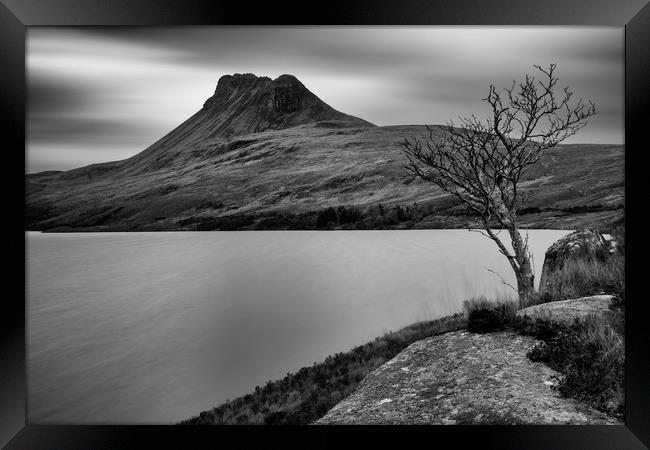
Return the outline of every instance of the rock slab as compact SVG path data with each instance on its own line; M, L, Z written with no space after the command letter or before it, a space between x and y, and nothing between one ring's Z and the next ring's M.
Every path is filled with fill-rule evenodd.
M618 424L616 419L575 400L561 397L553 387L557 384L558 373L545 365L529 360L526 355L538 341L529 337L510 332L479 334L458 331L425 339L415 343L367 376L353 394L338 404L314 424Z
M583 320L589 315L596 315L601 317L605 317L611 313L610 307L613 297L612 295L596 295L574 299L544 303L516 311L517 316L522 317L526 316L532 319L546 319L550 321L569 325L573 323L575 319Z

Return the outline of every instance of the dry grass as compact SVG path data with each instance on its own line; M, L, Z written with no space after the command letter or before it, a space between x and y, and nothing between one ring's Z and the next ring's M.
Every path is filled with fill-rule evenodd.
M549 282L545 296L547 300L556 301L604 293L616 295L623 302L625 298L625 236L623 227L619 227L612 232L616 245L611 251L599 254L587 254L567 260L561 269L552 274L549 278Z
M605 261L594 259L573 259L566 262L562 269L555 273L550 279L547 291L552 301L569 299L602 293L619 295L624 292L624 262L622 258L613 257Z
M529 357L534 360L545 362L562 374L558 388L561 394L583 401L598 409L622 418L624 413L624 361L625 357L624 338L625 272L624 274L625 245L624 228L620 227L612 232L616 244L612 252L601 255L587 255L566 262L563 268L551 278L550 291L552 300L560 300L602 293L617 295L611 306L612 314L606 318L592 315L583 320L576 320L570 327L541 320L531 323L521 320L515 320L512 325L517 331L532 335L543 341L530 352Z
M623 317L622 313L617 313L609 321L596 316L589 316L583 321L576 320L571 327L553 326L544 327L545 333L537 336L545 340L530 352L529 356L532 360L544 362L562 374L558 388L561 394L583 401L598 409L622 418L624 411L624 339L621 333Z
M322 362L301 369L295 373L289 373L284 379L268 382L263 387L257 386L253 392L223 404L180 423L189 425L214 424L308 424L318 419L341 400L351 394L366 375L396 355L413 342L432 336L466 328L466 322L461 313L432 321L416 323L397 331L388 333L372 341L344 353L338 353L328 357Z
M518 302L506 297L498 298L494 300L490 300L484 296L478 296L465 301L464 306L465 316L468 322L468 331L472 332L483 333L506 329L514 319L516 311L518 308Z

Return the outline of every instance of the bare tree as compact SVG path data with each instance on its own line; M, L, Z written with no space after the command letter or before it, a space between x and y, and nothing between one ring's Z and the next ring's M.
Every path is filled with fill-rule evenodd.
M458 127L451 122L442 127L442 132L439 136L428 126L428 138L405 139L401 146L409 161L406 167L411 173L453 195L480 219L486 235L494 241L515 272L519 297L522 304L528 304L534 295L534 275L527 237L524 239L518 229L517 212L527 198L517 189L522 175L527 167L536 163L545 152L579 131L596 112L594 102L572 101L573 93L567 86L557 93L556 65L552 64L546 69L536 65L540 79L527 75L524 81L516 85L514 80L511 89L498 90L490 84L488 96L484 100L491 106L491 116L482 122L474 115L462 118ZM499 237L496 229L506 229L511 239L511 250Z

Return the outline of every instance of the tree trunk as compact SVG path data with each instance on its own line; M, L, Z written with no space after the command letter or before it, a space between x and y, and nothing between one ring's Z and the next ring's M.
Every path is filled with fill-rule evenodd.
M528 257L525 264L519 267L518 273L516 273L518 293L521 307L526 307L535 303L536 292L534 286L534 276Z
M536 292L534 286L534 275L526 241L523 240L518 230L515 226L511 226L508 231L510 235L513 249L515 253L515 258L518 266L515 271L517 282L517 286L520 303L523 308L534 303Z
M499 219L500 224L507 229L511 238L512 247L514 251L514 255L512 255L496 234L491 230L489 222L489 217L483 217L482 222L488 236L496 243L500 250L507 258L515 274L517 281L517 289L521 307L526 307L535 303L537 293L534 287L534 274L530 257L528 250L527 243L521 236L517 228L514 220L507 216Z

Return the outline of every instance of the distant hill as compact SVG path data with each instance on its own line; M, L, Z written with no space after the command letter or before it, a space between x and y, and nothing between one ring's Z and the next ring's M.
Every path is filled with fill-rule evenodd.
M362 119L339 112L327 105L290 74L273 79L247 74L221 77L214 93L197 113L139 154L125 160L94 165L63 172L48 172L26 175L26 229L58 231L109 231L242 229L387 228L452 228L478 225L454 199L434 186L414 178L402 168L406 161L398 145L405 138L426 134L426 127L417 125L378 127ZM541 228L575 228L579 226L608 226L624 217L624 147L619 145L562 145L548 152L526 175L522 187L536 193L522 214L522 226Z

